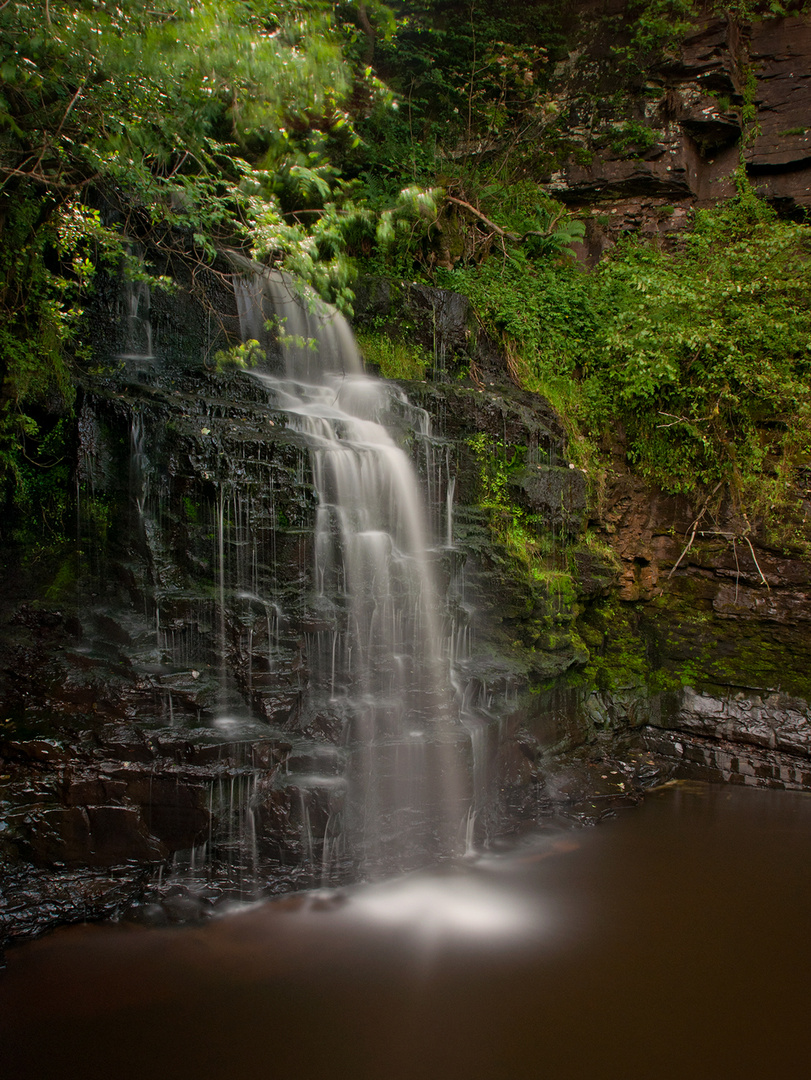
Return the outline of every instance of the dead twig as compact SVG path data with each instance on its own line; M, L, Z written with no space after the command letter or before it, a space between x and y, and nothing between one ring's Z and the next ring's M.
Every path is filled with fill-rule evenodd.
M658 416L673 418L670 423L665 423L657 424L657 429L662 430L681 424L688 425L695 425L708 422L713 419L711 415L703 418L691 418L680 416L659 410Z
M736 542L744 541L748 546L755 566L762 582L770 592L770 586L759 564L752 544L748 535L717 529L696 531L695 528L690 539L679 560L670 572L669 578L689 549L695 536L716 536L724 538L732 543L736 566L736 591L735 598L737 602L738 588L738 583L740 575L740 569L737 555Z
M762 571L755 555L753 547L748 536L743 536L742 539L744 539L748 545L754 562L763 583L770 592L770 587Z

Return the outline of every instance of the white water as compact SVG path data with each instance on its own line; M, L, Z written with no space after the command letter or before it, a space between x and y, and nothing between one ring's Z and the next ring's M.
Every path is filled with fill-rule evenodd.
M272 323L282 324L283 374L257 374L307 443L318 502L314 535L312 621L315 629L308 634L309 711L341 717L348 758L346 799L339 825L353 857L369 870L380 860L400 856L409 862L417 852L436 854L464 850L470 817L469 736L456 713L434 570L439 548L434 547L416 472L408 455L395 442L382 421L401 392L366 374L346 320L320 302L302 303L287 280L276 274L235 278L242 336L274 350ZM446 509L446 540L452 542L452 487Z
M124 331L121 351L117 355L118 360L127 361L136 366L154 359L152 339L152 327L150 315L151 295L147 280L134 280L124 276L121 283L120 304L120 321Z

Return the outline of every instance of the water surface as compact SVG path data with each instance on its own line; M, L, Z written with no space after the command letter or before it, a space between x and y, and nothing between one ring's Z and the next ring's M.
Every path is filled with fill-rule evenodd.
M683 784L654 791L640 807L591 829L535 833L496 856L346 891L310 893L257 905L194 928L150 930L134 926L76 926L10 952L0 987L3 1073L9 1080L256 1077L522 1080L528 1078L794 1077L808 1073L807 1026L811 961L811 798L802 794Z

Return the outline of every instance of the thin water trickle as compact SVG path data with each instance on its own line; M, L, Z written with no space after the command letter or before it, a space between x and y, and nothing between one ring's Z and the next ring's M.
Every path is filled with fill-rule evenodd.
M446 544L448 548L453 548L454 543L453 536L453 512L455 488L456 476L450 476L447 483L446 504Z

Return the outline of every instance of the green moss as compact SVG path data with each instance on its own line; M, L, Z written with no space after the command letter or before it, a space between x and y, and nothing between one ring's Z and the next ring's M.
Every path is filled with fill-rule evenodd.
M697 601L681 582L682 592L672 592L646 604L631 604L613 600L587 608L574 627L590 650L590 660L581 673L569 676L569 681L610 693L634 689L646 696L691 686L697 688L720 685L789 693L811 701L811 649L797 648L796 634L786 633L786 640L778 628L753 620L720 619L701 596ZM789 636L792 640L790 665L786 663Z
M805 648L797 638L796 631L758 620L718 618L703 600L696 608L689 592L682 591L680 595L662 596L645 610L648 632L655 644L656 661L663 678L676 684L697 686L716 684L782 691L811 700L811 646ZM790 649L791 663L786 662Z
M611 691L649 687L652 674L648 645L641 631L639 620L634 609L616 601L590 608L578 626L582 636L590 645L590 659L583 672L584 681L592 683L601 691Z
M187 495L183 495L182 501L185 517L190 524L197 524L199 520L199 512L197 504Z
M75 599L78 585L79 562L80 552L74 550L69 553L58 567L50 584L46 589L44 594L47 601L59 603L67 599Z
M85 494L80 500L82 532L84 537L102 545L106 545L108 535L114 519L114 508L112 502L105 496L98 494L90 496Z

